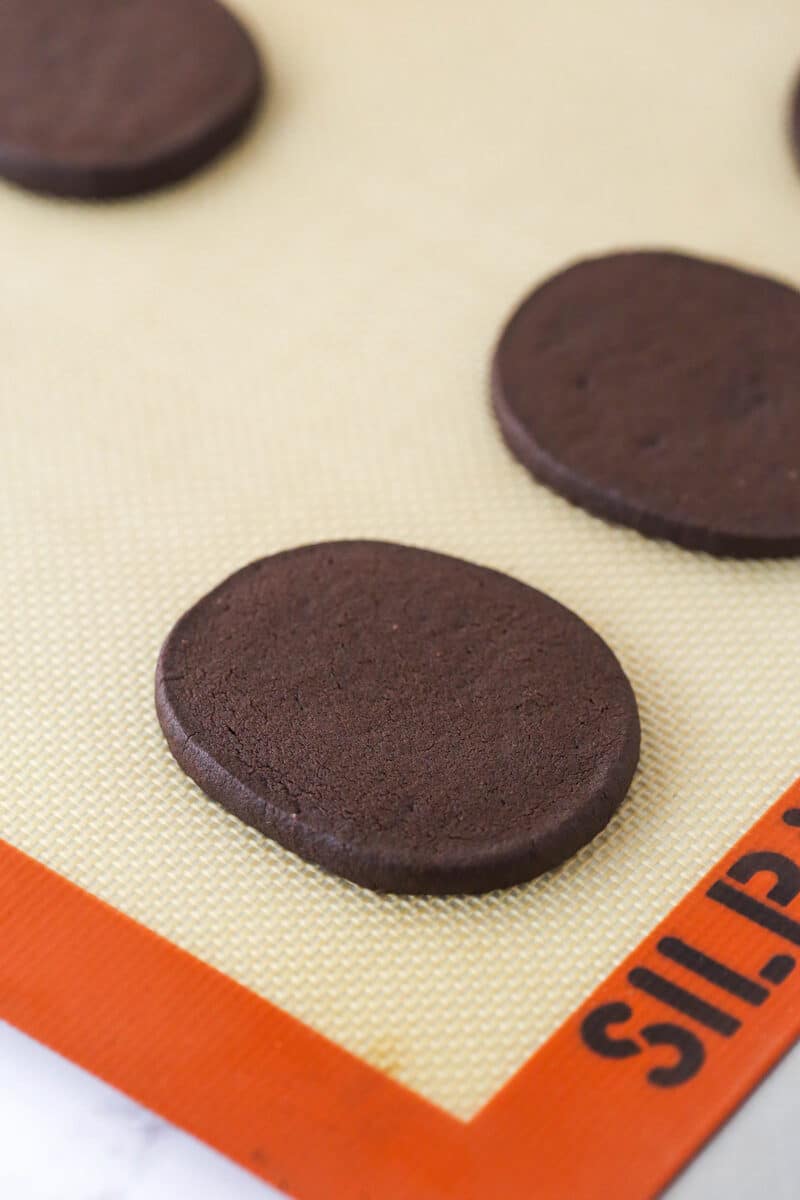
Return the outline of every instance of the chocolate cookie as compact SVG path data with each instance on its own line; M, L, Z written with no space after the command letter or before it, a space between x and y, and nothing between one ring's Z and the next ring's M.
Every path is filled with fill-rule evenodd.
M493 401L506 442L533 474L572 501L601 516L687 547L722 555L751 556L796 555L800 550L800 294L784 284L729 267L666 252L617 254L572 266L534 291L511 318L500 339L493 365Z
M792 148L798 167L800 167L800 78L797 79L792 95L790 109L790 118L789 129Z
M215 0L0 0L0 174L29 188L56 194L89 198L115 197L171 183L203 165L238 136L254 112L261 92L262 74L257 51L239 22Z
M375 542L344 542L307 546L255 562L227 579L183 616L165 641L156 672L156 706L162 727L176 760L211 798L306 859L373 889L410 893L478 892L527 880L569 857L604 827L627 792L638 759L639 727L636 703L627 678L605 643L578 617L540 592L497 572L428 551Z

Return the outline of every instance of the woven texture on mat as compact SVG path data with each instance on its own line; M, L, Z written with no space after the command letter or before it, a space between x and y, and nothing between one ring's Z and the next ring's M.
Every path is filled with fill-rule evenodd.
M741 262L800 283L800 190L783 137L786 90L800 55L800 14L795 3L541 3L279 3L255 0L238 5L271 60L272 94L264 118L237 152L196 180L157 197L100 207L54 202L0 189L0 386L3 562L1 835L460 1116L471 1115L800 771L800 562L732 563L690 554L602 524L535 485L503 448L487 408L487 359L500 322L526 288L568 259L622 245L669 245ZM188 604L245 561L302 542L346 536L383 537L453 553L512 573L573 607L608 640L631 677L641 706L644 752L631 794L608 831L563 868L525 887L476 899L379 898L302 863L207 802L169 757L153 715L152 678L160 640Z

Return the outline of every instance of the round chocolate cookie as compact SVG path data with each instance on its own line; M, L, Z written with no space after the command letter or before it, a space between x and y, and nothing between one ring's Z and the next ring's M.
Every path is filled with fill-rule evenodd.
M0 174L29 188L56 194L88 198L117 197L171 183L203 165L238 136L255 110L263 84L258 54L240 23L215 0L0 0Z
M800 77L798 77L793 90L791 100L789 118L789 129L792 148L797 165L800 167Z
M800 552L800 294L784 284L729 267L661 251L617 254L573 265L534 291L511 318L500 339L493 363L493 401L506 442L533 474L572 501L601 516L687 547L722 555L751 556L793 555Z
M604 827L627 792L639 756L639 725L636 703L627 678L607 645L578 617L547 596L505 575L440 554L384 543L354 541L307 546L255 562L227 579L181 618L163 645L157 669L155 706L176 760L210 797L304 858L369 888L406 893L479 892L529 879L569 857Z

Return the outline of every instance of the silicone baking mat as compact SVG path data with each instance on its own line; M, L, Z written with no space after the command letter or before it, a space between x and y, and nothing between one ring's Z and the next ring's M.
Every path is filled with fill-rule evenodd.
M271 3L236 3L267 58L271 94L255 131L219 165L165 194L104 206L56 202L0 188L3 615L0 660L4 689L1 834L10 843L224 973L457 1118L471 1118L800 772L800 562L726 562L681 551L596 521L532 482L501 445L487 402L488 359L500 324L524 291L568 260L623 246L667 246L735 262L800 284L800 189L785 141L787 91L800 57L800 13L793 3L523 3ZM525 886L479 898L411 899L373 895L306 865L225 814L182 775L166 750L153 713L152 682L159 642L187 605L245 561L303 542L361 535L419 544L504 570L548 592L586 618L616 651L637 692L644 731L641 764L629 797L607 831L563 868Z

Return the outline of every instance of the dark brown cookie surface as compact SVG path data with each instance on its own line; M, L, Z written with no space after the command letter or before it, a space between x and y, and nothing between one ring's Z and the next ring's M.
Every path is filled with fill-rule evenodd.
M162 729L179 764L213 799L301 856L369 888L412 893L477 892L526 880L567 858L605 826L627 791L638 757L640 723L629 682L607 645L579 618L548 597L507 576L450 557L386 543L340 542L305 547L258 561L231 576L184 615L167 638L158 663L155 700Z
M129 194L170 183L192 172L231 143L248 123L261 94L262 74L256 49L238 21L215 0L0 0L0 174L29 188L64 195L101 198Z
M782 284L732 268L674 254L641 252L614 255L574 265L533 292L513 315L500 338L493 365L493 400L503 434L517 457L543 482L596 514L687 547L725 555L764 556L800 554L800 294Z
M789 131L793 153L798 166L800 168L800 76L795 84L791 99L789 117Z

